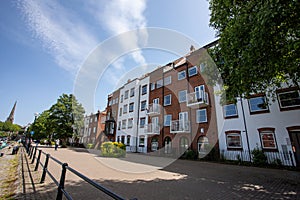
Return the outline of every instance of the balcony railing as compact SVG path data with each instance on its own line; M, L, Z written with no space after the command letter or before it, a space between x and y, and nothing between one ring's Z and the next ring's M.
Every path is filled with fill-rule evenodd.
M178 120L175 120L171 121L171 126L170 133L189 133L190 131L190 121Z
M147 115L151 116L155 116L160 114L161 106L158 104L150 104L148 107L147 111Z
M160 125L158 124L148 123L150 124L146 124L144 127L144 133L149 134L160 134Z
M207 92L201 91L200 92L196 92L190 93L187 94L187 106L190 107L204 107L208 105L209 104L208 100L208 96Z

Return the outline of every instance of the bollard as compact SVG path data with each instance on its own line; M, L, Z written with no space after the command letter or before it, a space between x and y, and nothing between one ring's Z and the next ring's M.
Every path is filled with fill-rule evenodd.
M57 195L56 200L62 200L62 196L63 194L62 190L64 189L65 178L66 174L66 168L68 165L67 163L63 163L62 167L62 171L59 185L58 186L58 191Z
M31 164L33 164L36 156L37 147L34 147L34 151Z
M43 169L43 171L40 183L44 183L46 174L47 172L47 168L50 156L50 154L46 154L46 158L45 163Z
M39 149L38 151L39 151L37 160L36 165L34 170L37 171L38 169L38 167L40 162L41 152L42 150Z

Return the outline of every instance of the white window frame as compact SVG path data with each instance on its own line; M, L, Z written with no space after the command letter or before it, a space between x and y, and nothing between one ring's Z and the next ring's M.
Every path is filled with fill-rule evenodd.
M178 80L182 80L186 78L186 71L184 70L179 72L178 73ZM183 75L184 73L184 77Z
M265 103L267 103L266 98L265 96L260 96L256 97L253 97L248 99L249 108L251 113L259 112L264 111L268 111L269 109L268 105L267 104L265 109L253 110L252 106L253 104L252 105L251 100L256 99L263 98Z
M127 120L125 119L123 120L122 121L122 129L126 129Z
M227 117L231 117L238 116L237 105L235 104L226 104L228 105L224 105L223 108L223 112L225 119ZM235 114L227 115L226 112L226 108L230 106L234 106L235 108ZM232 110L234 109L229 109Z
M134 110L134 102L132 102L129 104L129 108L128 112L133 112Z
M178 99L179 103L182 103L187 101L187 90L182 90L178 92Z
M150 89L151 91L155 90L155 83L150 83Z
M141 88L141 94L143 95L147 94L147 85L143 85Z
M147 100L143 100L145 101L141 101L141 106L140 110L143 111L147 109ZM144 106L143 107L143 105L144 105Z
M146 118L144 117L142 117L138 120L140 120L139 127L140 128L144 128L146 123ZM141 120L144 120L144 124L140 123L143 121Z
M128 108L128 104L125 104L123 107L123 114L126 114L128 111L127 112Z
M172 83L172 79L171 76L166 76L168 77L164 77L164 86L169 85Z
M197 66L194 66L188 69L188 75L189 77L197 75L198 71L198 70ZM192 74L191 73L192 69L193 70L196 69L196 72Z
M163 79L161 79L156 82L156 87L157 89L163 87Z
M171 96L172 98L171 94L167 94L169 95L165 95L164 98L164 106L168 106L171 105ZM166 102L166 98L168 98L169 96L169 102Z
M196 112L196 122L199 123L206 123L207 121L207 110L205 109L197 109ZM203 111L205 111L205 121L200 121L200 113Z
M269 149L272 150L276 150L277 148L276 140L275 135L275 133L273 131L269 130L265 131L263 131L259 132L261 141L262 149L269 150ZM265 147L264 144L263 139L263 135L267 135L265 134L271 134L273 136L273 140L274 144L275 147Z
M164 115L164 126L171 126L172 116L172 114L168 114ZM168 119L169 117L169 121ZM170 123L167 123L168 122Z
M128 120L127 127L129 129L133 127L133 118L129 118Z
M298 90L291 90L289 91L281 92L277 92L278 100L280 108L286 108L299 107L300 105L296 105L298 104L294 105L286 106L282 106L282 101L280 96L285 94L290 93L297 92L298 94L298 98L300 98L300 91ZM292 100L290 99L286 100L285 98L285 102L286 101Z
M227 133L226 136L226 142L227 148L231 148L235 149L233 148L240 149L242 148L242 140L241 133ZM229 139L232 135L234 137L238 136L239 138L239 140L240 146L230 146L229 143Z
M126 90L124 95L124 99L128 99L129 97L129 90Z
M131 88L130 91L130 97L134 97L135 93L135 88Z

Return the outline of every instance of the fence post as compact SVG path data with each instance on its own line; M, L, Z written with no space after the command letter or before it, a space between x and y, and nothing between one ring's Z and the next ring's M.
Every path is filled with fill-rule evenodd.
M50 154L46 154L46 158L45 163L43 169L43 171L40 183L44 183L47 170L48 162L49 162Z
M62 191L64 188L65 180L66 172L66 168L68 165L67 163L63 163L62 167L62 171L59 185L58 186L58 191L57 195L56 200L62 200L62 193L63 195Z
M29 148L29 152L28 157L29 155L31 159L31 157L33 152L33 146L30 145Z
M41 151L43 151L39 149L38 151L39 151L37 160L35 168L35 172L36 171L38 170L39 162L40 164Z
M37 147L34 147L34 152L32 157L32 161L31 164L33 164L36 156Z
M291 160L292 167L295 167L293 157L293 155L291 151L289 151L289 155Z

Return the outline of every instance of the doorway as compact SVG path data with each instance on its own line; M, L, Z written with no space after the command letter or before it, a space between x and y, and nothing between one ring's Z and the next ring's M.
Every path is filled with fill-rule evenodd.
M296 166L299 167L300 165L300 129L298 132L298 130L296 131L289 131L290 141L291 139L292 148L294 155L294 156L296 160Z

